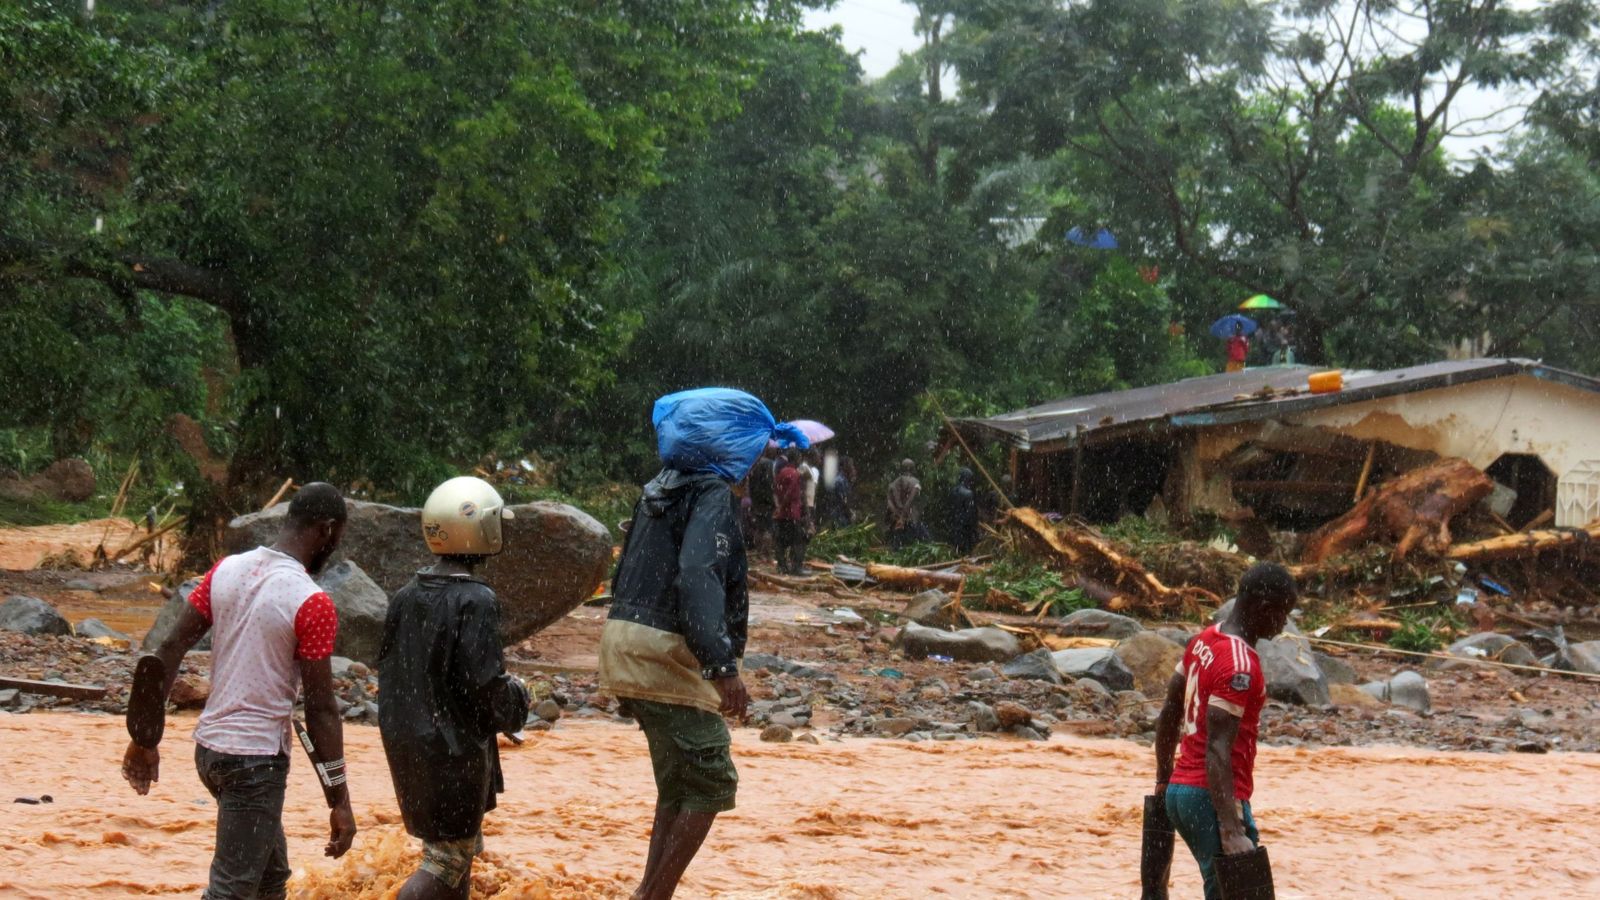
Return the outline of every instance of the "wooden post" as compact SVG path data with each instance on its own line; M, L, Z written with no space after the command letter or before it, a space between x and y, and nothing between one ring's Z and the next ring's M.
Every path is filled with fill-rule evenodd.
M1072 479L1070 491L1069 513L1074 516L1078 516L1081 510L1082 488L1083 456L1084 452L1082 430L1081 425L1075 434L1074 439L1072 462Z
M1368 452L1356 486L1353 502L1359 503L1365 493L1375 460L1376 442L1371 442L1369 446Z

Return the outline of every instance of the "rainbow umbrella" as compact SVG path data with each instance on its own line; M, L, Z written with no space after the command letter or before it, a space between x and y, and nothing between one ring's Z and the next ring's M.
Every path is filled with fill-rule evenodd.
M1282 309L1283 305L1278 301L1265 294L1257 294L1245 300L1237 309L1244 310L1273 310Z

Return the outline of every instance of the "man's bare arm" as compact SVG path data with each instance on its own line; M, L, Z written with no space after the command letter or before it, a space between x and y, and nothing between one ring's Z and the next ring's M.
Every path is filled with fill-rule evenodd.
M299 665L305 698L306 728L319 761L338 783L331 785L324 784L324 792L330 808L330 839L325 848L325 855L335 858L342 856L351 847L356 831L345 775L342 723L334 691L330 659L324 658L317 660L300 660ZM319 782L323 781L324 773L319 773Z
M1165 701L1157 721L1155 744L1157 793L1162 794L1173 773L1175 752L1179 742L1185 697L1186 683L1184 676L1175 673L1170 680Z
M1206 756L1207 787L1218 820L1223 853L1230 855L1249 851L1255 847L1246 834L1235 794L1232 763L1232 753L1241 722L1240 718L1216 706L1208 706L1207 711L1207 732L1208 738Z
M165 706L185 655L210 628L210 623L190 605L184 604L171 630L164 636L152 655L161 662L163 675L159 696L153 697L135 684L130 691L128 715L130 735L144 735L150 745L144 746L130 739L122 764L122 774L139 795L147 794L152 783L158 782L160 757L158 746Z

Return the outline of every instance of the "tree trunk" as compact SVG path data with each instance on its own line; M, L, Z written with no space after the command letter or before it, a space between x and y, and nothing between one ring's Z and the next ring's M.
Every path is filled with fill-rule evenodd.
M1486 475L1462 459L1448 459L1407 473L1376 487L1345 515L1323 526L1305 539L1300 554L1302 563L1317 564L1373 540L1395 541L1395 559L1400 560L1418 546L1430 554L1443 555L1451 545L1449 522L1454 516L1476 504L1490 493L1494 485Z

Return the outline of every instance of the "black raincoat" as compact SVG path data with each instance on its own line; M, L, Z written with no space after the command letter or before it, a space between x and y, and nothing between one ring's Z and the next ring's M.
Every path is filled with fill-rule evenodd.
M747 561L729 484L714 474L686 474L666 469L647 485L637 505L614 581L610 618L638 623L682 636L704 671L729 670L745 652L748 614Z
M495 795L504 790L496 740L497 733L521 731L527 714L528 696L521 682L506 674L499 636L498 604L492 589L477 579L420 573L390 601L380 653L379 726L404 825L412 836L431 841L457 840L478 834L484 813L496 806Z

